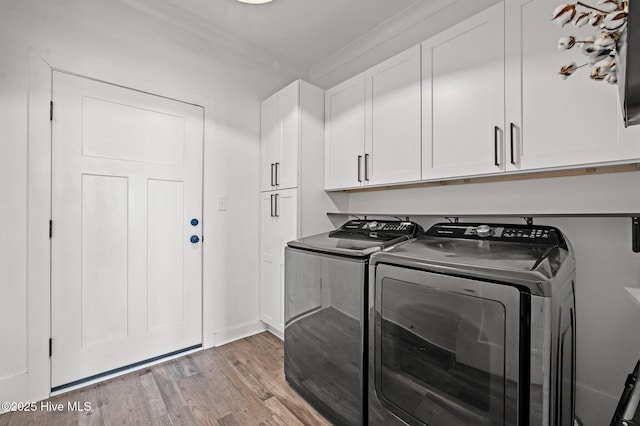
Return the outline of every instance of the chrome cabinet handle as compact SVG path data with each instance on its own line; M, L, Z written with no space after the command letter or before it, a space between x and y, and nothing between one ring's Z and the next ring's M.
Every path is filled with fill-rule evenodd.
M515 125L512 121L510 124L510 160L511 164L515 165L516 163L514 155L514 131Z
M496 166L500 166L499 160L498 159L498 134L499 130L500 130L498 126L494 126L494 165Z
M365 181L369 181L369 165L368 167L369 161L369 154L365 154L364 166L365 172Z
M276 186L280 185L280 181L279 170L280 163L276 162L275 165L275 186Z
M279 194L275 194L274 210L275 212L274 216L277 217L279 217L278 204Z
M361 173L361 166L362 156L360 155L358 156L357 157L357 178L358 182L362 182Z
M272 217L276 216L274 214L274 194L271 194L270 197L270 216Z
M270 186L274 186L274 163L271 163L270 167Z

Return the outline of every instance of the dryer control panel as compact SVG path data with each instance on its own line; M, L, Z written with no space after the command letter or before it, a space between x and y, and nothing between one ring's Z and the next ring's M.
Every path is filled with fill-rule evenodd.
M404 236L411 238L417 236L423 232L422 228L418 223L407 221L371 220L351 220L329 234L330 237L338 238L375 239L388 240Z
M537 225L497 224L455 223L441 223L433 226L425 233L428 236L496 241L501 241L515 243L557 245L565 245L564 240L559 230L553 227Z

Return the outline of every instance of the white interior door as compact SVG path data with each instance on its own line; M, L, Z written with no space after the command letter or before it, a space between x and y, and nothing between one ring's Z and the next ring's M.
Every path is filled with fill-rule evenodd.
M202 343L201 272L201 242L190 242L191 235L201 239L202 186L203 108L192 105L64 73L54 72L53 83L54 111L52 137L52 215L53 225L52 248L52 389L124 366L198 345Z

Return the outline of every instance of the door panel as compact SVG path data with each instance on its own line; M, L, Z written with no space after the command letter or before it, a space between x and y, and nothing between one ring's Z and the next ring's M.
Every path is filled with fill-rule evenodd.
M85 97L82 100L83 118L83 129L82 145L83 155L104 158L138 161L160 164L182 165L184 160L184 117L148 110L132 105L124 105L105 100Z
M411 48L370 69L365 72L366 86L366 101L368 123L366 130L366 153L370 154L370 163L369 184L387 184L420 180L421 172L421 81L420 45Z
M296 81L283 89L277 93L279 118L281 121L281 140L277 170L277 177L278 189L284 189L298 187L299 140L300 136L300 81Z
M260 185L261 191L271 190L275 189L275 167L281 146L280 140L281 136L281 122L278 117L278 99L276 93L262 102L261 107L261 181Z
M364 74L360 74L328 90L325 95L325 189L334 189L363 186L364 177L364 167L363 163L365 134L365 89ZM359 155L361 167L360 174L358 172L358 165Z
M155 285L148 288L148 320L150 329L158 328L182 322L184 314L184 282L181 277L184 267L182 252L183 248L182 242L183 238L182 225L186 220L182 206L184 195L184 182L167 181L150 179L148 183L148 253L147 268L149 279ZM163 230L155 233L154 230Z
M128 228L128 179L123 177L83 175L82 180L82 294L82 344L88 345L125 337L128 331L127 300L128 273L127 268Z
M281 304L279 300L280 295L278 274L279 262L278 248L280 239L278 232L278 224L275 215L275 192L264 192L260 194L260 319L266 323L275 327L279 322L279 311Z
M201 344L201 243L190 243L190 235L201 236L201 225L191 226L190 218L202 218L202 168L203 110L199 107L76 76L54 71L53 89L54 111L52 149L52 219L55 226L52 241L52 387L58 387L140 361Z
M574 62L580 65L589 62L581 52L580 43L570 50L549 49L562 36L573 35L579 41L593 34L593 29L589 24L581 28L562 29L549 19L549 14L559 3L553 0L517 0L506 2L507 94L507 124L514 123L514 164L509 166L509 170L527 170L599 163L632 159L640 157L640 146L637 142L640 132L639 126L623 129L616 85L594 81L589 78L590 65L577 70L574 75L565 80L557 74L561 66Z
M501 172L504 168L503 152L504 124L504 5L500 3L422 43L423 79L423 146L422 179L464 176Z

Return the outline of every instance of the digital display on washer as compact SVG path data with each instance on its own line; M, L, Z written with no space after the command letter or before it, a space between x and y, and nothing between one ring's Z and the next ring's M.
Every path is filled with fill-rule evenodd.
M435 225L426 232L426 236L436 237L499 241L517 243L555 245L564 246L565 244L561 234L556 228L547 226L535 225L508 225L472 224L466 223L464 224L439 224Z

